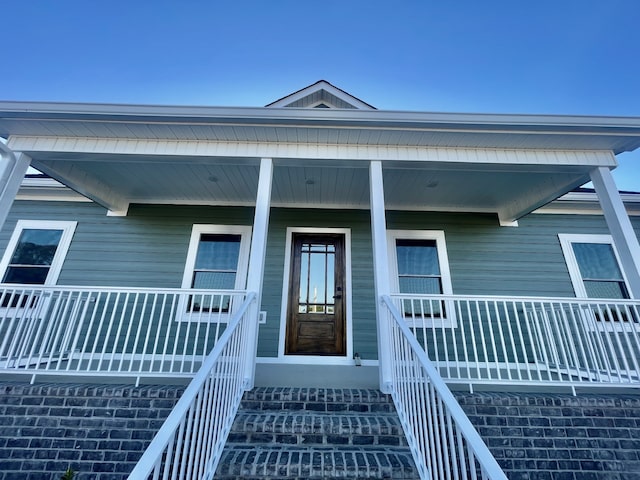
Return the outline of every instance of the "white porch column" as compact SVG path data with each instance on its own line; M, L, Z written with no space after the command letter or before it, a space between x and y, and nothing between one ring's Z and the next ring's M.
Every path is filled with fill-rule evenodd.
M251 249L248 268L247 291L256 293L256 301L249 307L248 316L251 322L247 337L247 365L244 376L245 390L251 390L254 386L257 349L259 312L260 310L268 228L270 207L273 167L272 158L261 158L259 178L252 234Z
M23 153L14 154L4 143L0 142L0 228L2 227L8 215L9 211L24 177L30 164L31 158Z
M609 169L605 167L599 167L591 171L590 175L604 213L605 218L621 261L631 292L631 296L636 299L640 298L640 246L616 186L612 175Z
M390 280L389 276L386 223L382 165L380 161L370 161L370 198L371 220L373 252L376 307L380 388L383 393L390 393L392 380L391 373L389 340L390 336L386 322L383 318L382 305L380 300L382 296L390 294Z

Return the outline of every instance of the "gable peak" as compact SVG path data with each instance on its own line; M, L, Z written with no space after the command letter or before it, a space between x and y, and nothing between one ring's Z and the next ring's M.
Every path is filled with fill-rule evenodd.
M312 84L277 100L265 106L268 107L303 108L333 109L331 108L344 109L357 109L374 110L374 107L352 95L324 80L320 80Z

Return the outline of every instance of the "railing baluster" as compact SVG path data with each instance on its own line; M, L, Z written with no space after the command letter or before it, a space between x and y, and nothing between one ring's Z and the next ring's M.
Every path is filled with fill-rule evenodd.
M640 304L638 300L547 299L540 297L506 297L394 294L394 301L412 333L424 346L438 369L451 382L468 384L471 388L474 383L529 384L564 384L573 389L578 385L594 385L603 383L640 386L640 329L638 308ZM434 317L435 311L449 311L441 318Z
M481 470L487 472L487 478L491 480L506 480L505 476L452 394L429 359L424 350L389 297L381 297L388 313L382 317L387 321L391 335L391 357L393 380L392 396L420 474L421 478L433 480L459 478L457 471L463 472L463 479L476 477L476 461L479 465ZM457 451L448 447L455 444L456 438L459 446ZM468 459L462 459L466 446L468 451ZM465 463L469 461L468 473ZM410 395L406 391L416 392Z

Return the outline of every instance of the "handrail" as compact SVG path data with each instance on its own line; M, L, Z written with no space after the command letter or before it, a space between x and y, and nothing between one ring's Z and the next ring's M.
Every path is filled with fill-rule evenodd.
M170 414L129 476L130 480L145 480L153 473L157 479L162 472L164 478L212 478L244 391L243 376L245 360L243 336L244 327L251 328L250 321L245 317L248 307L256 298L255 292L250 292L214 348L207 357Z
M575 392L576 387L602 387L616 385L640 389L640 301L615 299L484 296L476 295L436 295L394 294L390 296L398 308L403 321L426 351L430 359L448 383L474 384L545 385L567 386Z
M422 479L467 478L467 471L473 479L479 467L482 478L492 480L506 480L506 476L482 439L471 423L442 378L411 331L389 296L382 296L381 301L386 306L392 333L392 360L393 382L392 395Z
M142 377L191 377L227 327L228 322L247 294L242 290L170 289L63 286L0 284L0 372L34 377L41 374L62 376L83 375L134 378L138 383Z

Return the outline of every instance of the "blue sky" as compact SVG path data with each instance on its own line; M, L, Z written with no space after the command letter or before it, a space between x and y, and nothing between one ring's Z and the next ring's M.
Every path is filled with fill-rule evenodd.
M435 1L324 0L218 1L211 0L135 1L0 0L2 23L3 68L0 77L0 100L261 106L323 78L380 109L458 112L567 114L640 117L640 4L637 0ZM620 189L640 191L640 151L619 156L621 166L613 173Z

